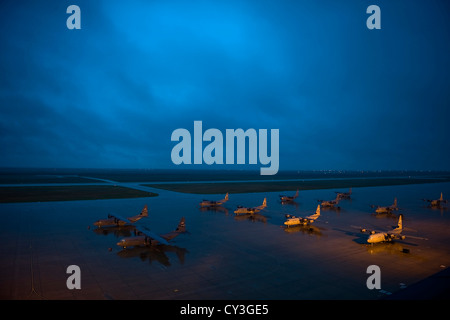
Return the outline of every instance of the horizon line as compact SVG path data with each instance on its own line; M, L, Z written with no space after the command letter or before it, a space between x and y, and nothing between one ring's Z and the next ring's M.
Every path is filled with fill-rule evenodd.
M254 172L259 172L259 169L229 168L211 168L207 167L197 168L153 168L119 167L52 167L30 166L0 166L0 171L7 170L106 170L149 171L215 171ZM335 173L346 172L354 172L358 173L371 172L446 172L450 173L450 169L280 169L278 173L283 172L331 172Z

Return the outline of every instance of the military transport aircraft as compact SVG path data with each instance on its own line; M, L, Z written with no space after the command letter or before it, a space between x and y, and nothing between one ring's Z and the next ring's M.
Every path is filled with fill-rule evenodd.
M258 212L264 209L267 205L266 198L264 198L263 203L262 205L255 207L250 207L252 208L240 206L236 207L238 208L233 212L237 215L242 214L253 214Z
M393 227L394 229L390 231L386 232L378 232L371 230L364 229L359 230L364 233L369 231L370 235L366 242L373 244L374 243L385 242L389 242L395 239L401 239L401 240L405 239L405 236L401 234L403 230L403 216L404 215L400 214L397 226Z
M381 207L383 206L377 206L375 213L380 214L389 214L393 212L394 211L398 211L399 209L397 205L397 198L394 198L394 203L390 206ZM371 205L371 207L376 207L373 205Z
M425 199L421 199L424 201L426 201L430 203L429 207L434 208L443 208L442 204L445 204L449 202L448 200L443 199L443 193L441 192L440 198L435 200Z
M350 186L349 191L350 192L336 192L337 196L337 199L341 200L342 199L350 199L351 197L352 192L352 188Z
M298 188L294 196L279 195L281 202L284 203L292 202L297 198L299 194L299 191Z
M313 223L320 215L320 205L318 205L315 214L305 217L306 218L292 216L290 215L286 215L287 220L283 223L288 227L291 227L301 225L307 225Z
M154 246L160 244L169 245L169 241L176 237L182 233L186 232L185 219L186 218L182 217L175 231L173 231L166 234L158 235L150 231L136 228L137 236L131 237L127 237L120 240L116 245L123 247L123 248L141 246Z
M224 199L216 201L210 200L203 200L200 204L201 207L213 207L220 206L226 202L227 202L229 198L228 194L227 192Z
M337 196L334 200L324 201L326 200L317 200L322 203L319 205L323 208L334 208L338 209L340 208L335 206L338 204L341 199Z
M95 222L94 223L95 226L100 227L107 227L112 226L116 227L119 226L123 226L132 224L141 219L148 216L148 209L147 205L145 205L140 214L131 217L125 218L120 216L116 214L108 214L108 219L102 219Z
M370 234L367 240L367 242L371 244L385 242L391 242L394 240L403 240L406 238L416 239L423 240L428 240L427 238L408 235L403 235L402 233L405 229L403 225L403 214L399 214L398 222L396 226L392 226L392 230L384 232L378 232L373 230L369 230L364 228L353 226L351 226L355 228L359 228L361 233L368 233Z

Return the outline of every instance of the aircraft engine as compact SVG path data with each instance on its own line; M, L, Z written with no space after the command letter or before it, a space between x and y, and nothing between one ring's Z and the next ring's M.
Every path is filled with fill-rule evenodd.
M391 234L386 234L385 237L387 241L393 241L391 240L395 239L395 235Z

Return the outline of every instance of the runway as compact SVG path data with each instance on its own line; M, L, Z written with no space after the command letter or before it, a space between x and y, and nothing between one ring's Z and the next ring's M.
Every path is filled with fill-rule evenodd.
M352 200L343 200L340 204L341 210L323 210L312 231L303 228L285 230L282 226L286 213L302 216L313 213L318 203L316 199L331 199L335 197L334 191L348 191L339 189L301 191L295 205L282 205L278 199L279 192L230 194L230 199L220 211L200 210L199 203L202 199L221 199L224 195L185 194L141 186L145 183L123 183L119 185L157 193L157 197L128 199L9 203L0 204L0 211L4 221L1 225L1 285L0 298L5 299L195 299L265 299L270 300L315 299L380 299L402 290L450 266L450 211L427 208L421 198L438 198L441 192L450 195L450 183L439 183L397 186L353 188ZM112 213L128 216L138 214L146 203L149 209L149 217L139 220L136 225L158 233L173 231L182 215L186 218L187 234L177 237L171 246L152 248L122 249L116 245L119 239L132 233L130 229L98 230L91 223ZM429 239L423 240L408 238L393 243L369 245L356 227L360 226L384 231L396 224L396 217L376 217L370 204L389 205L397 198L404 218L405 234ZM237 205L259 206L265 196L268 204L260 219L236 219L233 212ZM381 290L371 290L366 287L367 269L371 265L379 265L381 272ZM66 272L68 265L79 265L81 272L81 289L69 290L65 283L69 276Z

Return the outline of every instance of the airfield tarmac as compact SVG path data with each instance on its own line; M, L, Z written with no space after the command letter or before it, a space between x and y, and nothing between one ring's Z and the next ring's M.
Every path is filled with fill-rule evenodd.
M438 210L427 208L422 198L437 199L442 191L446 199L450 193L450 183L353 188L352 200L341 200L339 211L323 209L312 230L301 228L283 229L282 224L286 213L303 216L313 213L318 204L317 199L333 199L336 191L348 191L347 189L301 190L295 205L279 203L279 192L246 193L232 194L222 210L200 210L199 203L202 199L218 200L223 198L224 194L212 195L178 193L130 183L120 185L160 194L156 197L126 199L7 203L0 204L0 211L3 218L0 226L1 248L0 299L177 299L267 299L271 300L312 299L379 299L401 290L450 266L450 210ZM132 235L132 230L126 228L97 230L93 222L107 217L108 212L128 216L137 214L147 203L150 217L139 220L136 225L160 234L173 230L182 216L186 217L186 225L189 232L176 238L171 246L151 248L122 249L116 245L121 237ZM365 241L368 235L360 234L358 226L383 231L396 224L399 213L404 214L404 234L416 237L385 244L368 245ZM237 205L259 206L266 196L268 206L257 219L237 218L232 214ZM65 283L69 276L66 272L68 265L78 265L81 270L81 290L69 290ZM368 290L365 282L369 276L366 272L368 265L378 265L381 270L381 289ZM395 217L373 215L374 209L368 205L391 205L395 196L398 200L398 205L402 209ZM293 195L292 190L284 194Z

